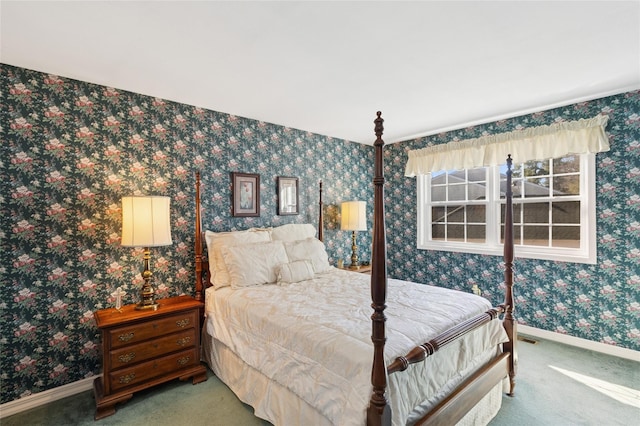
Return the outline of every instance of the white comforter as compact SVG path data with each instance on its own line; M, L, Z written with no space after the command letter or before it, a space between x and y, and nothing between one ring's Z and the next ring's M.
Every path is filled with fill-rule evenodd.
M226 345L246 363L293 392L314 407L335 425L363 425L371 390L370 378L372 361L370 276L335 269L312 280L282 285L271 284L238 289L224 288L208 292L206 303L208 333ZM387 363L462 321L485 311L491 307L486 299L467 293L391 279L388 283L386 317L387 342L385 348ZM479 366L475 358L508 339L499 321L492 321L490 325L477 330L440 351L426 362L410 366L409 371L396 373L389 377L388 397L394 414L394 425L397 419L406 419L413 408L426 400L433 400L442 386L450 386L464 373ZM419 378L428 373L428 381Z

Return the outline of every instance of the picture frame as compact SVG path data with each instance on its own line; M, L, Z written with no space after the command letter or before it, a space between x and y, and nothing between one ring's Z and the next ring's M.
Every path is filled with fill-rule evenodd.
M299 215L299 180L297 177L277 176L277 215Z
M231 172L232 214L233 217L260 217L260 175L258 174Z

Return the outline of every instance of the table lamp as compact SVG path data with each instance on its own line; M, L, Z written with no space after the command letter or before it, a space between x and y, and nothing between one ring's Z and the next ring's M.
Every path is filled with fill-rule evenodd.
M348 269L354 269L356 270L360 268L360 264L358 260L356 240L356 231L366 231L367 227L366 220L366 201L348 201L341 204L341 230L352 230L352 247L351 264Z
M122 234L121 245L125 247L144 247L144 268L142 275L144 282L140 293L141 299L135 309L140 310L157 310L159 304L154 301L155 292L151 281L152 273L149 266L151 257L150 252L151 247L167 246L172 244L170 220L170 198L163 196L129 196L122 198Z

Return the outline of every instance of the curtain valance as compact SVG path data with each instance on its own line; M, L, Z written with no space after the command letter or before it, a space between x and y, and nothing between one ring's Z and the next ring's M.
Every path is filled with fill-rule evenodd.
M561 157L570 154L595 153L609 151L609 142L604 130L608 120L607 115L599 115L592 118L569 122L561 122L546 126L535 127L448 143L410 151L405 171L405 176L414 176L440 170L456 170L503 164L509 153L517 163L528 161Z

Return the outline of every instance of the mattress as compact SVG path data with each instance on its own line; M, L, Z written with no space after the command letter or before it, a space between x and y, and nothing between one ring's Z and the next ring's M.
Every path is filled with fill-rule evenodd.
M226 287L217 290L209 289L206 296L206 333L214 346L206 349L211 367L223 381L233 381L238 387L252 375L265 378L264 389L258 390L249 380L245 385L252 388L233 392L257 409L255 414L277 424L285 421L269 411L291 413L295 410L308 411L326 424L364 425L371 389L370 378L373 349L371 339L370 276L332 268L327 274L317 274L314 279L283 285L272 284L233 289ZM405 424L417 407L427 409L464 378L479 368L493 356L507 337L499 321L493 321L445 347L422 363L411 365L407 371L395 373L389 377L387 397L394 414L394 424ZM384 350L387 363L459 323L491 308L486 299L467 293L391 279L388 283L386 316L387 342ZM277 403L287 409L256 408L256 400L277 396ZM234 358L234 363L225 359Z

